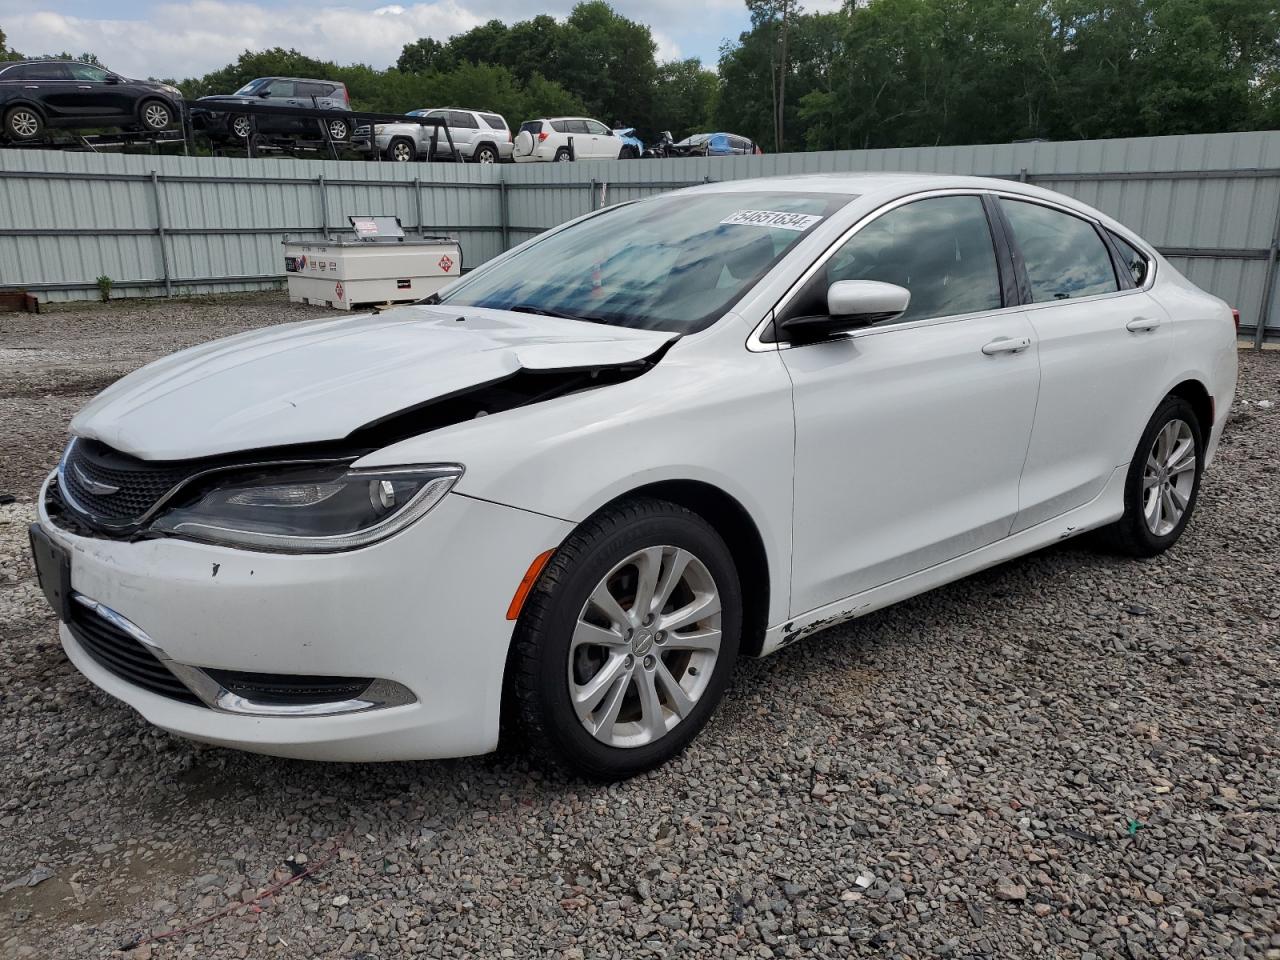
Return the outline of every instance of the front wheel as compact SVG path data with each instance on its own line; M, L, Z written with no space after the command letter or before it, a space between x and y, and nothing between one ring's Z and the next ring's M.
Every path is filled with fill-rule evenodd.
M173 112L168 105L158 100L150 100L143 103L140 110L140 116L143 128L150 132L158 132L166 130L173 126L174 120Z
M1190 519L1195 506L1203 470L1204 442L1201 426L1193 408L1182 397L1170 396L1165 399L1149 421L1128 469L1124 493L1125 509L1122 518L1102 532L1110 547L1132 556L1149 557L1165 551L1178 540Z
M230 119L228 126L234 136L243 140L248 140L254 132L254 125L252 119L246 115L237 115Z
M738 576L729 550L717 532L701 516L670 502L644 499L605 509L562 543L542 573L521 614L513 642L508 716L539 751L574 772L599 780L621 780L664 763L682 751L707 722L727 687L737 655L742 627L742 601Z
M416 147L410 139L398 138L391 141L386 152L387 159L396 162L406 163L416 159Z

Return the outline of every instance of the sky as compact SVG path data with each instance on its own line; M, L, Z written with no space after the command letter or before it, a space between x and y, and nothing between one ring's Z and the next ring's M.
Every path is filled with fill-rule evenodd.
M183 78L202 75L234 60L244 49L295 48L307 55L340 63L367 63L379 69L394 64L404 44L426 35L442 40L495 17L509 23L545 12L563 19L575 0L546 0L539 7L513 0L311 0L188 0L64 0L0 0L0 29L6 33L10 47L27 54L67 51L73 54L91 51L108 67L127 76ZM722 40L736 37L749 23L743 0L610 0L619 13L650 26L662 61L695 56L714 67Z

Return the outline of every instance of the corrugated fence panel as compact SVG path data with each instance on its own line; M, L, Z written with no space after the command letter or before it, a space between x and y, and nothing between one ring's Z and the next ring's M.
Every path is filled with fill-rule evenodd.
M1116 217L1168 253L1172 262L1195 282L1240 307L1246 325L1254 324L1263 308L1273 246L1280 227L1280 132L890 149L661 161L583 161L567 164L474 165L369 163L356 161L130 156L44 151L0 151L0 286L26 287L51 298L92 297L98 275L112 276L120 295L149 295L172 291L260 288L282 280L282 236L320 236L323 229L345 231L351 214L395 214L410 233L447 234L459 240L470 268L539 232L596 208L702 182L776 175L891 170L1020 178L1076 197ZM1280 332L1280 295L1272 293L1269 325Z

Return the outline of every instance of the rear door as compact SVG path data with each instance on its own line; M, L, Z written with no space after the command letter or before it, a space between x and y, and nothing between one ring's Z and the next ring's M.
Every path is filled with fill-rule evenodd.
M1023 197L1003 196L998 203L1009 225L1027 304L1025 309L1040 346L1041 388L1020 494L1021 508L1013 529L1020 530L1062 514L1098 497L1115 471L1129 462L1150 414L1164 392L1172 339L1163 309L1135 283L1129 270L1119 271L1099 224L1066 208Z
M450 126L450 132L461 156L467 158L471 157L475 141L479 133L479 124L475 116L469 112L453 110L448 112L447 121Z
M982 196L970 193L948 193L898 202L865 224L813 270L799 294L779 306L779 317L825 313L827 286L838 280L877 280L905 287L912 293L909 309L902 317L862 329L842 338L782 349L779 353L793 381L796 430L792 615L800 615L991 544L1008 535L1018 509L1018 481L1033 423L1039 375L1033 330L1018 303L1002 233L994 232Z

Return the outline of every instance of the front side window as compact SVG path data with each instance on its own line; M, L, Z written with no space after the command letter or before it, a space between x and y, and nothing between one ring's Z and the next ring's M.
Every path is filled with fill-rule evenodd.
M1033 302L1073 299L1118 291L1118 285L1112 260L1101 237L1093 225L1078 217L1031 202L1001 199L1000 203L1011 225L1015 240L1021 252L1029 279Z
M590 134L607 136L611 135L611 131L604 125L598 121L590 120L585 121L587 130Z
M807 233L854 198L850 195L760 191L668 195L613 208L535 242L508 259L477 271L441 301L452 306L471 306L551 314L619 326L692 333L711 325L748 291Z
M1002 307L1000 278L992 237L981 199L977 196L947 196L917 200L894 209L863 227L826 261L786 311L791 316L825 315L827 290L831 283L843 280L869 280L885 282L906 288L911 294L908 310L893 323L987 311Z
M295 96L295 82L291 80L274 80L270 82L269 91L270 98L286 98Z
M1118 235L1112 232L1110 236L1121 256L1123 262L1130 273L1136 287L1143 287L1149 271L1149 262L1144 254Z
M73 63L65 65L71 79L86 82L105 82L109 75L107 70L89 64Z

